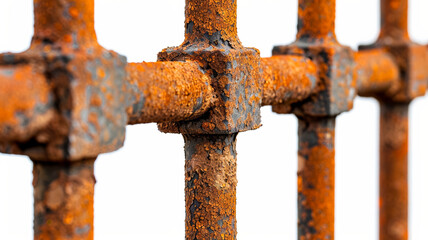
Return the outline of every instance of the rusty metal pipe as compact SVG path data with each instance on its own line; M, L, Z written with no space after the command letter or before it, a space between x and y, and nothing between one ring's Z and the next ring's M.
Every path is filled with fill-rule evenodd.
M185 239L189 240L198 239L222 239L229 240L236 239L237 232L236 227L236 187L237 183L236 172L236 141L237 133L233 134L221 135L184 135L185 145L185 157L186 161L185 168L186 233Z
M408 0L381 0L381 30L378 41L386 44L390 44L411 41L408 32Z
M296 56L275 56L261 59L261 68L263 72L262 77L264 81L262 105L289 104L303 100L309 97L316 87L318 79L318 74L316 65L308 58Z
M322 39L336 41L335 28L336 0L299 0L298 17L298 26L297 41L309 41Z
M334 212L335 194L334 190L335 184L335 150L334 146L335 130L335 117L327 117L323 118L299 118L299 131L298 168L298 239L302 240L325 239L334 240Z
M400 86L400 71L398 66L390 54L383 50L377 49L367 50L360 51L355 54L355 60L356 64L354 76L357 80L358 95L368 97L378 95L388 95L388 92L395 92Z
M193 62L164 62L148 63L145 62L141 63L129 63L127 67L127 76L128 82L134 91L134 102L128 110L129 124L137 124L141 123L175 121L191 120L201 116L211 107L215 97L214 91L210 84L211 80L200 68L198 64Z
M75 45L82 44L96 43L97 40L94 28L94 0L34 0L34 13L35 17L34 30L33 45L40 43L50 43L69 44L71 43Z
M379 205L380 209L379 214L379 240L407 240L408 238L408 141L408 113L409 103L391 103L381 102L380 129L380 184Z
M34 191L34 240L60 239L79 240L93 240L93 217L94 187L95 183L94 170L94 163L95 159L90 159L74 163L50 163L34 161L33 173L34 177L33 181Z

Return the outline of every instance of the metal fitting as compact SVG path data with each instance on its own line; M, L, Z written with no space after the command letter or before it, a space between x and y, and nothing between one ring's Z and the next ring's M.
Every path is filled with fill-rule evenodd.
M116 53L103 49L97 42L94 27L94 0L69 0L66 4L57 0L34 0L35 19L34 36L30 48L22 53L0 55L0 80L7 85L8 96L18 97L17 102L7 107L8 117L0 121L1 151L6 153L23 154L39 161L73 161L96 156L101 153L109 152L119 149L123 144L127 121L126 108L128 104L126 77L126 58ZM2 137L12 131L12 137ZM18 89L26 97L20 98Z
M159 61L181 61L190 60L199 63L204 72L212 78L211 83L215 93L216 100L215 104L206 114L195 120L165 123L158 124L159 129L164 132L192 134L229 134L258 128L260 124L260 110L262 99L262 89L263 83L261 77L259 50L243 47L237 36L236 17L236 1L228 0L213 1L199 0L188 0L186 2L185 41L178 47L164 49L158 56Z
M292 112L300 116L322 117L335 116L353 108L353 101L356 95L356 80L353 76L355 66L354 61L354 52L348 47L343 46L338 43L334 32L335 22L335 0L311 1L299 0L299 15L297 41L287 46L276 46L273 50L273 55L291 55L304 56L309 58L317 64L319 77L318 86L310 98L286 108L279 106L274 106L273 111L280 113L287 113Z

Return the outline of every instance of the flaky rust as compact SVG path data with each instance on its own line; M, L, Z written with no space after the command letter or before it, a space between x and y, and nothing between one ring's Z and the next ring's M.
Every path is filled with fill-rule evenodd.
M221 36L221 40L230 44L234 47L240 44L237 34L237 0L186 0L186 10L185 12L186 16L185 25L186 31L184 44L192 44L203 40L208 41L207 40Z
M380 129L380 170L379 219L379 240L408 240L408 145L408 111L409 107L408 103L391 103L381 102Z
M66 240L93 240L93 213L94 191L95 180L94 173L94 163L95 159L89 159L80 162L71 164L59 163L48 163L34 162L34 167L33 171L34 177L33 181L34 191L34 240L55 240L59 239Z
M381 0L381 29L378 41L378 43L387 44L393 44L406 42L410 42L410 38L408 32L408 0Z
M262 77L264 81L263 92L263 98L262 105L288 104L304 100L312 93L317 85L318 72L315 63L308 59L308 58L296 56L273 56L273 57L261 59L261 67L263 72Z
M334 201L335 161L335 151L334 146L335 130L335 117L325 118L307 119L299 118L299 139L298 162L298 240L304 240L325 239L334 240Z
M211 86L211 79L199 67L199 65L193 62L166 62L148 63L144 62L142 63L129 63L127 67L128 76L127 74L128 81L135 93L134 102L128 110L129 124L156 122L176 121L189 120L199 117L203 114L211 107L215 100L214 90Z
M236 134L229 135L184 135L186 160L185 169L186 228L185 240L198 240L213 239L232 240L236 239L237 234L236 225L236 187L237 183L236 172Z
M356 67L354 77L357 79L358 91L359 96L390 96L396 93L398 89L401 85L400 80L400 74L398 66L392 56L384 50L380 49L376 49L372 50L366 50L358 52L355 55Z
M170 122L160 123L158 128L164 132L190 134L227 134L260 128L260 108L262 100L262 82L260 64L260 52L256 49L243 47L237 38L236 29L236 13L237 9L236 0L187 0L186 5L186 38L181 46L164 49L158 56L158 61L179 61L188 60L197 62L201 67L211 78L211 84L215 92L217 100L215 105L205 114L199 118L191 121Z
M335 30L336 4L336 0L299 0L298 17L298 29L297 40L307 42L326 42L330 41L335 42L336 40Z

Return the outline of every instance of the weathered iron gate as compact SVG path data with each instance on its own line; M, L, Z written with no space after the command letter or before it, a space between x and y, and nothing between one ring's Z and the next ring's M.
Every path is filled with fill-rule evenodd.
M0 150L5 153L28 155L34 163L34 239L93 239L94 162L99 154L119 149L124 142L126 125L156 122L160 130L167 133L182 133L185 141L185 159L186 239L236 239L236 137L239 132L257 129L260 125L260 106L272 105L274 112L285 114L293 113L299 118L298 185L298 239L334 239L334 181L335 171L334 152L335 119L340 113L351 110L356 95L377 98L381 105L380 146L380 240L407 240L408 197L407 168L408 142L408 105L414 98L424 95L428 84L428 55L426 47L412 42L407 31L407 0L381 0L381 30L378 40L372 45L360 47L358 52L339 44L335 35L335 0L299 0L297 40L288 46L278 46L273 49L273 57L261 58L257 49L243 47L237 35L236 16L237 0L186 0L185 40L179 47L163 49L155 63L127 63L125 58L98 45L94 28L94 0L34 0L35 28L31 46L27 51L18 54L4 53L0 57Z

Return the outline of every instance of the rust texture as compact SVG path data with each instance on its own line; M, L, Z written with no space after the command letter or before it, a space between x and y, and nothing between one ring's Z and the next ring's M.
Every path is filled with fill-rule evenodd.
M307 58L296 56L273 56L273 57L261 59L261 66L263 73L262 77L264 81L262 105L273 105L282 104L286 105L304 100L310 96L317 85L318 77L318 73L316 65L312 61Z
M133 124L155 122L178 121L195 119L203 115L214 104L215 100L214 91L210 84L211 80L199 67L199 65L193 62L166 62L148 63L145 62L141 63L131 63L127 65L128 81L135 92L133 102L134 102L128 110L128 123Z
M40 84L36 87L40 92L27 90L34 102L24 99L26 106L13 106L17 109L10 108L11 114L20 123L19 127L22 134L2 143L0 148L2 152L28 155L33 159L43 161L77 161L84 158L95 157L99 154L116 150L123 145L127 121L126 108L128 104L128 98L126 81L126 58L107 50L97 44L93 26L94 0L34 0L34 6L35 18L34 35L30 49L23 53L14 54L8 53L0 55L0 69L13 69L16 73L30 66L38 76L35 80ZM21 82L23 87L27 86L31 87L29 75L15 74L16 82ZM38 116L44 113L52 115L41 124ZM7 132L7 126L0 124L4 128L0 132ZM36 127L32 127L32 122L36 122ZM35 114L28 114L32 109Z
M408 103L381 103L380 128L380 171L379 218L379 240L404 240L408 239L408 142Z
M53 95L50 90L50 86L45 80L42 70L37 64L20 64L13 66L0 66L0 81L1 85L0 90L0 137L1 141L19 141L23 142L28 141L30 137L42 129L53 119L54 113L53 106L54 108Z
M340 45L336 39L335 32L335 0L299 0L298 32L296 41L287 46L276 46L273 50L273 55L287 55L307 57L316 64L317 72L317 84L310 96L302 101L290 104L281 104L273 105L273 111L279 113L294 113L299 119L299 130L298 199L298 240L329 239L334 240L334 200L335 156L334 142L335 122L336 116L343 112L351 110L353 106L353 101L357 93L357 86L355 54L350 48Z
M380 169L379 220L379 240L408 240L408 168L407 164L408 148L408 108L410 103L414 98L425 95L428 82L428 69L426 65L428 58L426 47L412 42L409 37L407 24L408 12L408 0L381 0L381 30L377 40L373 45L359 47L364 53L369 49L384 49L392 56L399 70L399 85L394 89L390 89L381 94L377 93L369 94L379 100L381 106L380 127Z
M273 111L280 113L285 113L294 112L294 114L317 117L334 116L353 108L353 100L356 95L356 80L353 76L355 66L354 59L354 53L350 48L340 45L337 41L334 32L335 8L335 0L299 0L299 19L297 39L294 43L286 46L276 46L273 50L273 55L291 55L304 56L309 58L317 64L319 75L319 79L318 84L310 99L306 100L285 108L278 105L273 107Z
M298 15L298 30L297 37L298 41L306 42L311 43L316 42L320 42L320 43L329 41L336 42L335 28L336 6L336 0L299 0Z
M94 163L95 159L89 159L75 163L64 163L34 162L33 174L34 198L34 240L55 240L59 239L68 240L93 240L93 210L95 177L94 176Z
M166 132L192 134L227 134L255 129L260 126L260 110L262 99L262 83L260 68L260 58L258 49L244 48L237 38L236 21L237 0L186 0L186 16L185 25L186 33L184 42L178 47L164 49L158 56L159 61L177 61L190 60L199 63L204 72L210 76L217 100L215 105L204 115L196 120L165 123L159 124L159 130Z
M408 4L407 0L381 0L381 7L382 11L381 18L381 30L378 39L374 44L365 46L360 46L360 50L375 49L384 49L391 54L399 68L400 74L400 85L396 91L380 97L389 101L400 102L408 102L417 97L425 95L426 90L428 83L428 68L426 68L425 63L428 62L428 53L425 46L412 42L408 36L407 27L407 14Z
M402 43L409 42L410 38L408 32L408 0L381 0L381 29L379 39L378 41L383 43L387 45L395 43Z
M222 239L229 240L236 239L236 152L235 147L237 133L258 128L260 124L260 110L262 102L263 80L261 75L260 56L258 49L245 48L238 39L236 23L237 0L186 0L185 40L180 46L165 49L157 55L160 62L173 61L193 61L198 63L203 72L210 78L209 82L214 90L215 102L207 112L197 119L159 123L158 127L162 132L180 133L184 134L186 159L186 190L186 239Z
M298 162L298 215L299 219L298 226L298 239L303 240L326 239L334 239L334 205L335 155L334 143L335 129L335 117L327 117L314 119L306 118L299 118L299 139Z
M358 86L358 94L361 96L377 96L394 94L400 86L400 73L397 65L392 56L382 49L373 49L375 50L360 51L355 54L356 67L354 76L357 80Z
M236 239L237 232L236 227L236 187L237 183L236 172L236 141L237 133L226 135L184 135L186 162L185 167L186 225L186 239Z

